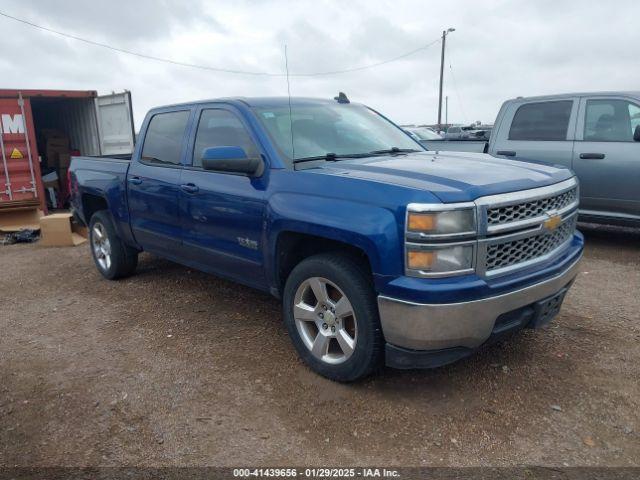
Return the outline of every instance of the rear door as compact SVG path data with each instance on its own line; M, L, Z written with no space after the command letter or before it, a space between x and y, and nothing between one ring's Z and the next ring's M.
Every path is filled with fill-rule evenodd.
M143 127L145 134L142 145L138 145L127 176L127 190L132 232L137 242L143 249L174 259L181 241L181 234L178 204L179 198L179 181L186 149L187 128L192 111L188 108L164 109L152 115Z
M594 96L581 99L573 161L573 168L581 182L581 209L598 212L612 217L629 216L640 217L640 142L633 141L633 131L640 122L640 101L630 98L606 96Z
M490 154L494 155L521 160L531 160L571 167L575 129L579 101L576 97L558 100L544 100L528 102L513 102L509 104L502 110L503 116L497 131L491 133L496 138Z
M100 96L95 99L96 111L101 155L107 155L128 154L133 152L135 140L135 134L131 98L130 92L126 91L122 93Z

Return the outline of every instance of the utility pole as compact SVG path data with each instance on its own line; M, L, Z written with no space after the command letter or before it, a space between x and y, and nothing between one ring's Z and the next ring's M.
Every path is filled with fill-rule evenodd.
M438 116L438 131L442 130L442 105L443 83L443 77L444 65L445 51L446 37L448 33L455 31L455 28L449 28L442 32L442 38L441 63L440 72L439 95Z
M445 126L448 126L448 96L445 96Z

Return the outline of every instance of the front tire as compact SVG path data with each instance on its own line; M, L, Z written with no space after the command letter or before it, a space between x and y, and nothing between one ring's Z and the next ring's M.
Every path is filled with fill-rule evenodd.
M290 337L301 358L316 372L332 380L344 382L357 380L366 376L380 366L383 356L383 338L379 320L376 298L368 272L352 258L338 254L319 254L304 260L293 269L285 284L283 299L283 317Z
M117 233L109 212L105 210L96 212L91 218L89 229L89 239L92 255L97 268L102 275L109 280L113 280L130 276L136 270L138 259L138 252L124 243Z

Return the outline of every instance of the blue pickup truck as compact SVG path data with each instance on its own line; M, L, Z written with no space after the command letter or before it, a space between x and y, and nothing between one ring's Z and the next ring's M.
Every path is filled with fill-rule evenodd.
M172 105L151 110L145 119L133 155L118 157L74 157L70 170L73 212L89 228L91 253L99 272L110 280L132 275L142 250L270 293L282 300L284 324L298 353L315 372L338 381L352 381L365 376L384 363L394 368L427 368L448 364L519 329L543 327L557 312L576 275L584 239L576 229L579 184L570 169L495 158L482 154L429 152L386 117L341 95L334 100L299 98L233 98Z

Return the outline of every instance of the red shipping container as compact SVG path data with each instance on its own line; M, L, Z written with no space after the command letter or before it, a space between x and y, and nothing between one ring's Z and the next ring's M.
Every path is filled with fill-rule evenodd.
M4 206L10 204L18 206L38 205L45 210L44 195L38 158L37 147L29 100L18 97L13 99L0 98L0 148L2 152L2 169L0 173L0 203Z
M42 170L40 160L47 155L41 140L51 131L63 132L72 150L68 153L87 155L103 155L132 153L134 144L134 134L130 92L118 93L99 97L95 91L25 90L0 90L0 149L2 153L0 160L0 213L7 209L14 210L18 208L39 208L46 212L46 198L42 180ZM49 165L63 172L67 166ZM64 157L64 163L68 163L68 157ZM39 152L38 141L42 148Z

